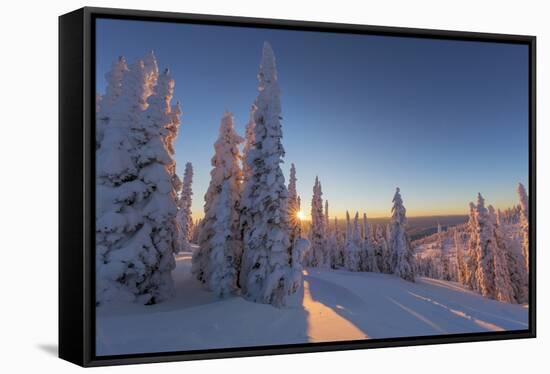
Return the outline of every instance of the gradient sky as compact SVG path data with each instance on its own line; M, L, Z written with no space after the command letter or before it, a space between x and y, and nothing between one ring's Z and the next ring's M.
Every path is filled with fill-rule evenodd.
M181 129L176 142L177 172L182 174L186 161L192 162L195 170L193 212L195 217L202 216L203 197L209 182L210 161L222 114L226 110L234 113L237 131L243 135L250 107L257 94L257 74L263 42L269 40L276 54L283 114L283 143L286 153L283 171L287 179L291 161L297 165L298 191L302 198L302 209L309 214L314 177L318 175L332 215L344 216L346 209L364 211L372 217L389 216L395 187L399 185L409 215L466 214L468 203L481 191L488 203L504 208L517 202L515 190L518 182L528 183L528 46L522 45L296 31L99 19L97 23L97 91L103 94L105 87L104 75L120 54L131 62L153 49L160 68L169 67L176 84L174 102L179 101L183 109Z

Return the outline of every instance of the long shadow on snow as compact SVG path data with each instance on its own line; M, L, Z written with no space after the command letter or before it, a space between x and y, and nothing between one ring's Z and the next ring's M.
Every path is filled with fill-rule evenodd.
M410 283L390 275L367 273L353 273L342 271L321 272L310 268L307 277L312 298L330 308L373 338L413 336L486 331L499 327L508 319L508 326L512 321L505 317L498 317L499 309L512 309L514 315L517 307L484 299L480 296L435 284L419 283ZM470 310L483 309L479 312L469 314L460 312L466 308ZM514 321L514 328L518 328L518 322ZM419 299L418 294L425 297ZM494 318L486 318L493 314Z

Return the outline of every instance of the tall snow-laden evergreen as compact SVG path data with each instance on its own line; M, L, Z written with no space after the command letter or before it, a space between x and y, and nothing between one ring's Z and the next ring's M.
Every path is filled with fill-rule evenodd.
M503 240L503 245L506 249L506 261L511 284L513 290L514 298L517 303L524 303L528 302L528 275L525 266L524 258L522 254L521 249L516 240L508 241L510 240ZM504 238L506 236L507 228L506 220L502 218L502 214L500 210L498 210L497 217L497 223L500 236Z
M384 226L378 223L374 231L374 245L376 246L379 259L378 266L380 272L385 273L391 273L391 257L387 239L384 233Z
M476 225L474 236L477 259L477 267L476 276L479 292L484 296L495 298L495 269L494 256L496 244L493 235L494 228L487 209L485 206L485 201L481 194L478 194L477 204L475 209Z
M243 296L248 300L280 306L288 305L292 298L302 287L301 271L291 266L291 259L296 257L289 236L288 193L280 166L284 153L282 138L280 94L274 54L270 45L266 42L263 47L262 59L258 76L259 81L258 96L255 103L254 120L254 147L248 151L246 162L250 170L250 175L244 186L242 212L247 217L243 229L244 250L240 281ZM306 241L300 241L300 247L305 247Z
M328 200L325 200L324 211L325 224L324 222L325 230L325 235L327 239L330 235L330 223L329 208L329 204Z
M240 265L241 249L239 226L239 214L238 207L242 176L242 171L240 166L241 156L238 145L244 141L235 131L232 114L227 112L223 116L221 121L218 138L214 145L215 153L211 160L212 169L210 173L211 178L209 186L205 195L204 216L200 229L198 240L199 248L194 254L192 264L192 273L203 283L220 297L224 297L237 290L237 282L238 270Z
M242 183L243 188L241 192L243 196L246 191L245 188L249 183L252 176L252 164L253 160L250 156L251 151L255 148L255 125L254 118L256 107L253 103L250 109L249 118L245 130L245 137L243 149L242 170L243 174ZM239 204L240 217L239 221L241 237L242 240L247 227L251 226L252 222L252 212L251 207L246 205L253 201L249 199L245 199L242 195ZM245 274L239 270L239 285L243 280L240 278Z
M361 269L360 239L358 215L357 213L354 219L353 226L350 220L349 212L346 211L346 233L344 251L344 265L348 270L353 271L360 271Z
M105 94L96 96L96 109L97 113L96 130L96 149L98 149L103 138L104 129L110 122L112 126L112 116L118 114L117 111L121 109L116 107L116 106L122 93L122 81L125 74L129 71L126 59L122 56L120 56L117 61L112 64L110 71L105 74L106 83ZM116 113L112 113L114 109Z
M177 219L180 226L181 238L180 242L181 246L181 250L190 251L190 243L192 232L192 226L193 222L191 210L193 192L192 191L193 169L192 165L189 161L185 166L184 176L180 196L178 202L178 208Z
M465 271L466 279L466 285L468 286L473 290L477 291L480 289L478 287L479 283L477 278L478 268L478 250L476 238L477 226L476 207L474 203L470 201L469 206L469 219L467 224L468 238L468 245L467 256L465 260L466 266L466 273Z
M311 206L311 218L310 237L311 245L309 259L309 266L316 267L325 265L325 253L326 241L325 232L326 230L325 225L326 219L323 210L322 189L321 184L318 179L318 177L316 177L313 189L313 194Z
M202 222L202 218L198 218L194 223L190 241L195 244L198 243L198 238Z
M363 258L363 262L362 267L364 271L376 272L380 272L379 263L381 255L381 251L377 247L375 244L374 239L371 235L371 228L368 222L366 213L363 213L362 227L363 236L362 241Z
M493 255L494 259L494 273L495 299L503 302L512 303L516 301L510 277L510 273L508 267L507 255L508 250L502 229L498 224L497 216L493 206L489 204L488 209L490 221L493 226L493 241L495 242Z
M171 272L175 266L174 253L177 249L178 237L176 189L173 177L175 162L169 149L172 145L166 135L168 126L179 127L179 115L174 116L170 104L173 95L174 83L167 71L159 76L155 56L151 54L127 67L123 57L113 66L113 70L107 74L107 91L97 116L101 134L98 138L96 160L96 298L98 306L113 301L133 301L151 305L173 296L174 290Z
M527 193L523 184L519 182L517 191L519 196L520 204L520 224L522 232L522 251L524 258L525 263L526 271L529 272L529 202Z
M400 193L400 189L396 187L396 191L393 200L389 246L390 246L392 255L392 269L393 273L402 278L409 281L414 282L415 278L415 273L414 258L407 233L406 232L406 226L407 222L406 217L406 211Z
M254 146L255 142L255 135L254 126L255 128L254 115L256 109L255 105L252 105L250 111L249 119L246 125L245 132L245 137L243 149L243 183L246 183L250 177L251 172L251 168L247 161L247 158L250 151Z
M339 233L337 216L334 219L334 229L330 230L330 234L328 236L327 244L328 264L331 268L336 269L340 264L341 260L341 250L339 240L340 233Z
M289 182L288 187L288 208L290 231L289 237L292 244L296 238L300 238L301 234L301 224L300 219L298 216L300 210L297 192L296 187L297 178L296 177L296 169L293 163L291 165Z
M467 280L467 272L466 263L464 257L463 241L458 230L454 230L454 241L456 257L457 269L457 274L458 282L462 284L466 284Z

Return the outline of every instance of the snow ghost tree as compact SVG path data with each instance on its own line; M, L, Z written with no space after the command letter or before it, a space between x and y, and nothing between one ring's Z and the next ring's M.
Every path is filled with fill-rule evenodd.
M198 241L198 236L200 229L202 221L202 218L198 218L194 223L192 227L191 240L190 238L191 243L197 243Z
M243 187L241 193L244 194L244 186L248 185L252 175L252 167L251 163L253 160L249 157L251 152L255 146L255 126L254 117L256 109L255 105L253 104L250 109L249 119L246 126L245 133L245 137L243 149L242 172L242 185ZM240 217L239 225L240 224L241 239L247 226L251 225L252 222L251 207L244 205L251 202L251 200L242 198L242 195L239 203ZM240 277L244 274L239 271Z
M353 227L351 223L349 212L346 211L346 233L344 251L344 265L348 270L353 271L360 271L361 269L360 240L358 216L357 213L355 217Z
M371 228L368 222L366 212L363 215L363 232L362 245L364 258L363 259L363 270L373 272L380 272L380 269L378 265L381 256L381 252L375 244L374 239L371 235Z
M309 259L309 266L315 267L325 265L325 253L326 241L325 232L326 230L325 225L326 219L323 210L322 190L321 185L317 177L316 177L313 189L313 194L311 206L311 216L312 218L310 232L310 237L311 245Z
M464 257L463 248L463 241L459 231L455 229L454 234L454 240L456 257L458 282L462 284L466 284L467 278L466 271L467 273L466 265Z
M508 263L506 254L508 250L504 236L504 234L498 224L497 216L493 206L489 204L488 209L490 221L493 226L493 236L492 240L495 242L493 255L494 267L494 281L495 293L494 298L500 301L510 303L515 302L514 290L513 289L510 278L510 273L508 267Z
M254 119L254 115L256 108L253 104L250 110L250 116L246 126L245 133L245 138L243 150L243 183L247 182L250 176L251 168L246 161L250 150L254 147L255 141L254 129L255 125Z
M300 211L299 203L298 198L296 187L296 182L297 182L295 165L292 163L291 165L289 182L288 189L288 209L290 230L289 237L291 243L293 243L296 238L300 238L301 232L301 224L300 219L298 215Z
M501 246L506 249L506 260L510 281L513 291L514 298L517 303L524 303L528 302L528 277L523 256L521 250L521 246L517 244L517 240L503 240ZM504 238L507 233L507 223L502 217L502 212L498 209L497 218L497 227L499 231L499 237Z
M193 256L192 267L193 274L211 290L221 297L229 295L237 289L238 270L240 265L241 249L239 226L239 212L238 207L242 176L242 171L240 167L241 156L238 145L244 141L235 131L232 114L226 112L222 118L218 138L214 145L215 153L211 161L212 166L210 183L205 196L204 217L200 227L198 240L199 248Z
M522 246L522 251L525 261L525 266L528 273L529 269L529 205L528 196L524 186L520 182L517 188L520 201L520 224L522 232L523 241Z
M270 45L266 42L263 47L262 60L258 77L259 81L258 96L255 103L254 120L254 144L247 154L246 163L250 169L250 175L245 183L242 198L242 214L247 217L243 229L243 238L244 250L241 269L240 282L243 296L248 300L280 306L288 305L295 293L302 289L302 272L291 265L291 259L297 257L293 252L297 246L292 247L289 236L288 193L280 165L284 154L282 138L280 94L274 54ZM300 251L306 247L306 241L300 240Z
M171 272L175 266L174 254L177 250L178 235L176 190L174 180L175 162L170 151L172 138L168 138L168 127L172 127L176 133L179 125L179 116L172 113L170 103L173 95L174 83L167 70L159 76L155 58L152 53L128 67L122 57L107 76L107 89L97 117L99 129L96 158L96 298L98 306L111 301L133 301L145 304L154 304L173 296L174 289Z
M477 270L478 268L478 258L476 238L477 223L476 212L476 207L474 203L470 201L469 206L469 219L467 224L468 240L468 248L466 254L465 262L466 266L465 268L466 282L465 284L473 290L478 290Z
M328 200L325 200L324 212L325 224L325 234L327 238L330 234L330 225L329 208L329 204Z
M184 176L180 196L178 202L178 209L177 218L180 228L181 238L180 240L181 250L190 251L190 243L192 232L192 225L193 223L191 210L192 200L192 189L193 169L192 164L188 162L185 166Z
M476 277L478 284L477 288L483 296L495 298L495 271L494 256L496 243L493 236L493 226L487 209L485 206L484 199L479 193L477 203L475 210L476 224L475 231L473 232L477 258L477 268Z
M392 267L393 273L402 278L409 281L414 282L415 278L415 273L414 258L407 233L406 232L406 226L407 222L406 217L406 211L400 193L400 189L396 187L396 191L393 200L389 245L391 249L392 257Z
M96 130L96 149L98 149L103 138L104 127L111 122L111 118L113 114L118 114L111 111L120 109L116 105L122 93L122 82L124 74L128 72L128 66L124 57L120 56L116 62L112 64L111 70L104 76L107 82L104 96L96 95L96 109L97 113Z
M391 260L390 251L388 247L388 243L386 239L386 235L384 233L384 226L380 224L377 224L374 233L374 242L376 247L379 254L379 258L378 267L380 272L387 273L391 273Z
M327 255L329 256L328 261L328 265L335 270L340 263L340 255L339 236L338 221L336 216L334 219L334 229L329 231L327 242Z

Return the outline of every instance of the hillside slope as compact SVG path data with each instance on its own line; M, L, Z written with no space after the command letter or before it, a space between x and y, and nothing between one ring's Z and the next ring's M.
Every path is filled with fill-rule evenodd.
M176 299L154 306L126 305L97 308L97 354L102 355L253 346L346 340L509 330L527 329L528 314L525 306L506 304L484 298L455 283L421 278L415 283L409 283L391 275L315 269L305 270L304 301L302 307L289 309L277 309L272 306L248 302L238 296L219 301L190 277L191 254L179 255L174 274L177 292Z

